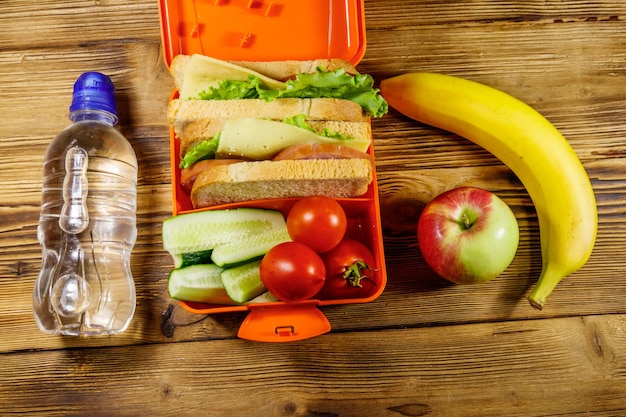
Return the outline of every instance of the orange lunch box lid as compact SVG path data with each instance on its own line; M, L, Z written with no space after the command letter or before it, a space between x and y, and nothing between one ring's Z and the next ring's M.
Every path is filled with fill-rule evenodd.
M323 58L341 58L356 65L364 55L366 42L363 0L268 0L159 0L160 19L165 62L169 66L175 56L179 54L202 54L225 60L261 61L304 60Z

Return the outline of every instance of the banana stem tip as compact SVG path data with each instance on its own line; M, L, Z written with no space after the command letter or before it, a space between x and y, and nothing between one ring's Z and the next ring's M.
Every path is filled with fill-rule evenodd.
M528 300L531 306L535 309L540 311L543 310L544 304L544 302L539 300L533 299L529 297Z

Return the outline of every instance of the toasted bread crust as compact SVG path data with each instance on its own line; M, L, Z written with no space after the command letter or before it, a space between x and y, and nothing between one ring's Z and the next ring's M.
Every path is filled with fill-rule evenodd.
M354 102L347 100L331 98L315 98L311 99L285 98L268 102L262 99L220 100L195 100L175 99L170 101L168 108L168 122L174 126L175 133L180 137L184 135L184 131L190 123L205 119L219 120L246 117L253 117L279 120L301 114L305 115L307 120L316 121L330 120L367 122L368 118L363 112L361 106Z
M313 73L319 67L328 71L333 71L337 69L342 69L351 74L357 73L356 68L350 63L341 59L317 59L313 60L298 61L296 60L272 61L227 61L233 64L247 68L276 80L284 80L301 73ZM170 72L174 79L176 87L180 90L183 82L185 70L192 55L183 55L181 54L174 57L170 65Z
M234 164L217 166L203 171L196 180L192 189L191 198L194 208L200 208L223 204L261 199L276 198L304 197L314 195L324 195L335 198L356 197L365 194L373 178L371 161L364 159L323 159L321 160L298 160L243 162Z
M211 138L221 131L226 120L227 119L203 119L188 123L182 131L176 133L180 141L180 155L181 159L185 156L187 152L202 141Z

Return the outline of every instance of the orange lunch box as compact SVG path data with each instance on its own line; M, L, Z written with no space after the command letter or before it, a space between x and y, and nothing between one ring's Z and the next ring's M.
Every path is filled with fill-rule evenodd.
M159 0L160 19L165 62L168 66L177 54L202 54L225 60L255 61L306 60L321 58L340 58L357 65L365 53L365 29L363 0L294 0L272 1L250 0L213 0L201 1ZM280 342L301 340L329 332L331 325L319 307L342 304L364 303L373 301L383 292L387 281L384 256L378 192L374 166L373 179L365 195L357 198L337 199L346 212L349 222L349 231L347 236L361 241L370 249L375 259L374 267L380 275L381 284L376 293L368 297L333 300L314 299L291 303L271 302L229 306L180 301L181 306L190 312L200 314L235 312L249 312L238 331L238 337L255 341ZM190 200L180 187L179 142L171 127L170 138L173 216L194 211ZM280 210L285 216L298 199L270 199L218 206L199 210L210 210L243 207L251 207ZM374 161L373 145L368 151ZM178 96L175 90L169 99Z

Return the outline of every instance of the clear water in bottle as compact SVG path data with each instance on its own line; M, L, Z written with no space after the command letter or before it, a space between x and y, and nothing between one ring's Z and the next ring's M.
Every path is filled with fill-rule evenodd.
M56 136L45 153L41 215L38 228L38 238L42 248L42 266L35 285L33 301L34 316L40 329L47 333L71 335L89 335L114 334L126 330L134 314L136 302L135 287L130 266L130 255L136 240L136 197L137 163L135 152L124 136L113 127L117 122L114 87L110 79L101 73L89 72L81 75L75 83L70 115L71 124Z

